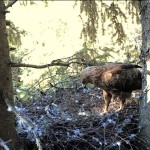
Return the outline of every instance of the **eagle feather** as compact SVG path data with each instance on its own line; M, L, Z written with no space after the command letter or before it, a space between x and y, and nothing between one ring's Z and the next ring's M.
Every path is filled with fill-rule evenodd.
M105 111L107 111L110 103L111 98L116 99L114 98L119 98L120 100L120 109L122 109L124 105L125 100L130 97L133 90L138 90L142 88L142 77L141 72L136 68L140 68L142 67L135 64L125 63L110 63L105 65L99 66L92 66L88 67L81 71L81 80L82 84L86 85L86 84L90 83L97 87L99 87L103 89L103 94L105 102Z

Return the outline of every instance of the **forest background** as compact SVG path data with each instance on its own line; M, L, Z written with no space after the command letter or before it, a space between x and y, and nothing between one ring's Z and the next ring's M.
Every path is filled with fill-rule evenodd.
M76 3L73 1L56 1L54 2L49 0L47 5L42 2L38 2L34 1L34 5L31 6L29 2L18 2L10 9L11 13L7 14L7 18L13 22L17 28L18 32L17 37L15 34L16 39L10 40L10 45L16 47L16 42L14 41L19 41L15 53L15 57L16 62L20 62L30 64L40 65L49 63L53 60L69 57L79 52L83 52L81 56L92 65L96 65L96 63L115 62L128 62L137 63L139 62L139 58L141 42L141 26L136 18L131 16L126 8L125 9L126 2L123 1L118 3L121 12L127 15L123 16L117 16L118 20L122 25L123 29L123 33L116 33L116 26L112 23L111 19L106 16L104 25L101 24L102 18L99 18L98 22L99 26L97 30L97 35L95 43L88 43L88 39L86 40L82 34L83 30L83 22L86 22L87 18L84 12L80 14L80 6L78 2ZM22 88L28 87L35 83L44 73L48 69L40 69L22 68L19 77L22 84ZM67 77L57 77L51 84L55 84L53 82L57 82ZM38 86L43 89L45 82L40 84L35 86ZM56 74L56 69L53 68L53 74L51 71L51 75ZM104 1L109 6L111 3L111 1ZM12 56L14 56L14 52L11 52ZM20 90L17 91L23 94ZM19 29L22 31L20 33ZM22 97L24 95L19 95ZM12 38L11 31L10 33ZM16 38L20 38L19 40ZM87 42L85 45L85 41Z

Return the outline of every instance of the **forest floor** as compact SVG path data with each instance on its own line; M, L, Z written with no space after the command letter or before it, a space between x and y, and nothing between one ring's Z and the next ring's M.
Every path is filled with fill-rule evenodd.
M140 127L138 123L139 122L138 101L136 98L131 98L127 103L124 110L118 112L116 111L119 107L119 102L115 101L111 103L109 108L109 112L105 114L103 112L104 102L102 98L102 91L99 89L82 89L68 88L66 89L62 88L52 93L47 93L41 94L40 98L35 98L31 104L23 104L19 99L16 103L16 109L19 114L26 120L16 118L17 126L17 130L19 141L23 146L23 150L34 150L38 149L49 150L109 150L138 150L140 144L144 142L137 137L140 132Z

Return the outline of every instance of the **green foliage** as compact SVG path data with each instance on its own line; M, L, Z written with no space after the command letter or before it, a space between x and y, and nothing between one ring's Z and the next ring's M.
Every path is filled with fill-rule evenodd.
M35 0L21 0L20 3L21 5L26 6L29 4L30 5L35 5L37 4L33 1ZM40 1L44 1L43 2L46 8L48 5L48 0L42 0ZM52 0L52 1L53 1L54 0Z
M60 19L58 23L59 23L59 27L55 29L57 39L58 38L59 38L63 36L66 32L67 28L67 23L63 21Z
M111 22L110 23L108 26L113 27L111 28L115 29L112 33L112 37L117 37L117 41L119 44L123 42L124 41L126 36L123 28L122 22L119 21L119 18L124 19L125 23L126 22L126 18L127 19L125 15L122 11L118 6L118 4L115 4L113 1L110 5L110 6L105 3L101 2L101 11L102 25L103 23L102 28L103 34L105 34L104 23L105 25L106 19L110 19ZM106 9L103 9L104 8Z
M83 25L83 28L81 34L81 38L84 37L84 40L89 42L92 43L96 42L97 33L98 23L99 16L98 13L98 7L96 2L94 1L81 1L80 11L81 15L83 13L85 13L86 17L87 15L87 19L85 22L84 19L81 17Z
M80 58L84 63L85 61L86 66L99 65L107 62L107 58L110 56L112 56L107 52L108 48L105 47L103 50L104 51L106 51L102 54L99 53L100 50L98 49L94 49L84 48L79 51L76 53L75 53L74 57L75 59L79 59Z
M9 21L10 23L9 27L7 27L7 31L9 44L10 46L14 46L18 48L19 47L20 47L22 43L21 42L21 35L25 35L24 36L28 33L24 30L22 30L15 26L13 22Z
M10 52L10 57L12 62L18 62L16 63L22 62L22 59L24 55L22 54L26 52L19 52L17 51L22 44L21 39L21 35L25 36L27 34L26 31L22 30L15 26L13 22L9 21L10 23L8 27L7 28L8 40L10 48L15 46L16 50L14 55L14 51ZM18 68L12 68L12 74L13 74L12 76L13 80L14 92L15 96L18 93L17 90L19 88L23 85L23 81L22 83L20 76L23 74L23 70L22 69L17 67Z
M138 1L130 0L124 1L126 2L114 1L97 1L93 0L95 1L81 1L81 6L80 8L81 12L81 17L83 24L83 29L81 34L84 39L86 43L87 46L89 42L90 44L95 43L98 35L98 25L101 24L101 30L103 35L104 35L106 30L107 30L105 26L107 21L110 20L108 27L110 27L113 29L112 32L112 39L116 38L117 43L122 44L125 40L127 35L126 34L123 27L123 22L126 22L127 18L127 14L129 18L131 16L133 22L134 22L134 18L136 18L136 22L139 23L139 16L138 11L139 13L138 5ZM121 4L121 3L125 3L126 8L126 12L124 11L120 8ZM88 19L84 19L86 14L87 18ZM85 15L82 14L86 13L85 14ZM99 21L100 19L100 23Z
M132 18L133 23L135 19L137 24L138 23L139 25L140 21L139 10L139 1L132 0L128 0L127 2L126 0L126 10L128 14L132 17Z

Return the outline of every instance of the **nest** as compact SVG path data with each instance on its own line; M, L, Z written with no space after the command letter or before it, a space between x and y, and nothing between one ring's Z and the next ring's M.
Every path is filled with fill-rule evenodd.
M139 119L138 107L138 103L133 100L128 103L123 111L117 112L115 111L119 106L118 102L111 103L110 107L110 111L106 114L102 114L103 106L103 101L101 98L101 90L97 89L96 90L90 89L86 90L66 89L61 89L59 92L57 91L51 94L47 94L29 105L20 105L20 103L17 104L16 109L19 112L29 120L33 122L33 128L29 127L24 123L17 118L17 130L18 136L22 145L23 145L23 149L27 150L31 149L34 150L38 149L36 141L33 130L36 132L42 148L44 150L67 150L71 149L80 150L86 149L93 150L114 150L118 149L120 150L139 149L139 145L141 144L141 140L138 137L140 130L138 123Z

